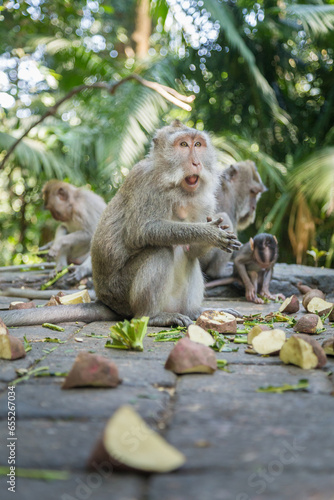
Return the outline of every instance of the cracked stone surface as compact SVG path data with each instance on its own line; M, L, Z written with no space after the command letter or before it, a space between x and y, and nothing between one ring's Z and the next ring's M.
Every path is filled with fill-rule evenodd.
M14 361L0 360L0 466L5 467L8 461L7 388L19 376L15 370L43 368L39 377L32 375L16 384L16 463L18 476L25 473L30 477L16 477L16 494L9 492L6 476L0 475L1 499L33 500L37 499L64 500L82 499L115 500L334 500L334 482L333 468L334 458L334 357L329 357L325 368L317 370L302 370L296 366L282 364L277 356L267 357L245 353L247 345L239 343L237 352L216 352L217 359L228 360L227 371L218 370L213 375L195 374L178 376L164 369L164 364L174 345L170 342L155 342L153 337L144 337L144 352L105 349L105 343L112 322L64 323L65 332L57 332L40 326L12 328L9 333L21 339L25 336L32 347L24 359ZM180 470L167 474L145 474L115 471L111 465L92 471L86 470L86 464L108 420L117 408L125 404L131 405L146 422L186 456L186 463ZM94 352L115 361L123 382L115 389L87 388L62 390L61 386L78 353L84 351ZM274 286L287 295L299 279L313 286L318 286L329 294L327 298L333 302L333 271L281 264L275 267ZM229 287L229 293L222 295L224 286L204 302L208 308L235 308L242 314L266 313L277 310L280 305L273 303L261 305L248 303L234 287ZM259 387L270 385L296 384L300 379L308 379L309 387L306 391L288 392L282 394L256 392ZM6 273L5 279L0 276L0 288L23 282L23 273ZM334 325L325 320L326 331L314 337L320 342L334 335ZM15 298L0 297L0 311L6 309ZM47 481L41 477L44 470L58 475ZM293 333L286 323L281 326L289 336ZM47 337L64 343L42 342ZM30 287L34 282L32 273L26 281ZM159 328L149 328L147 333L158 332ZM302 308L295 317L305 314ZM34 469L36 477L26 469Z

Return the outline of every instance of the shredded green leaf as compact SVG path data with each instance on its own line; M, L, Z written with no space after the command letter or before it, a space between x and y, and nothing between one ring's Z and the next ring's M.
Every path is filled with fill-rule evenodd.
M115 325L110 328L110 336L112 339L112 343L109 339L104 346L109 348L124 349L130 349L139 351L143 351L143 340L145 335L147 331L147 327L149 319L150 318L145 316L139 319L133 319L129 322L128 320L124 320L123 322L119 322Z
M66 343L66 341L63 341L57 338L44 337L43 342L56 343Z
M32 348L31 344L29 342L26 337L26 335L23 336L24 344L24 348L26 352L29 352Z
M51 329L55 331L59 331L60 332L65 331L65 328L61 327L60 326L49 323L43 323L42 326L43 327Z
M308 389L309 385L308 379L300 379L298 383L294 385L286 384L285 384L281 386L271 386L271 385L264 387L259 387L256 392L259 392L282 393L288 391L293 391L304 390Z
M67 480L71 474L67 471L47 470L41 469L28 469L19 467L15 467L15 474L17 477L21 477L33 479L52 480ZM0 466L0 476L7 476L10 472L9 466Z

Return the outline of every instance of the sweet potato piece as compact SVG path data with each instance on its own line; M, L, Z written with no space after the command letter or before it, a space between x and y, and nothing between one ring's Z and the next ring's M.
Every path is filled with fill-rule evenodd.
M197 318L196 324L206 330L211 329L215 330L220 333L236 333L237 329L237 325L236 318L231 314L219 311L211 310L206 310Z
M25 357L26 353L23 342L21 340L6 333L2 333L0 336L0 358L3 359L13 360Z
M303 282L298 282L297 285L298 290L304 295L308 292L312 290L312 288L307 285L302 283Z
M198 325L193 324L188 327L187 331L186 336L187 337L194 342L205 345L209 347L215 344L215 341L210 333L209 333Z
M165 368L172 371L177 374L194 373L207 373L212 374L217 368L217 364L216 357L212 349L206 346L193 341L186 337L178 341L176 345L170 353L168 358L165 364Z
M69 294L59 297L59 300L62 305L76 304L81 303L87 303L91 302L91 300L87 289L78 292Z
M294 331L300 333L313 334L318 332L316 331L323 328L323 324L319 316L318 315L309 313L300 318L294 326Z
M311 289L311 290L307 292L304 296L302 300L302 304L306 311L308 311L308 309L307 307L309 303L312 299L316 297L318 298L325 299L325 295L321 290L315 289Z
M113 362L102 356L100 356L86 352L80 352L78 355L62 386L62 389L68 389L76 387L85 387L89 386L98 387L116 387L121 381L118 375L118 370L116 366Z
M11 302L9 306L9 310L20 309L25 309L36 308L36 304L32 301L25 302L19 301L14 301L16 302Z
M286 338L285 332L280 329L274 329L267 331L263 331L259 334L253 338L252 344L255 351L260 354L277 354L280 350L285 342Z
M279 311L283 314L291 314L295 313L299 311L299 301L297 296L296 295L292 295L284 300L279 309Z
M4 322L3 322L1 318L0 319L0 335L7 334L9 334L9 331L7 327Z
M333 309L334 305L334 304L326 301L325 300L318 297L314 297L308 302L307 307L307 311L310 313L316 313L320 315L326 315Z
M313 338L308 335L302 334L294 334L284 344L280 352L280 359L286 364L293 364L305 369L321 368L326 365L327 359L325 352L318 342Z
M326 340L322 343L322 348L323 348L326 355L334 356L334 337L331 338Z
M114 414L107 423L101 439L97 444L91 456L88 466L95 468L97 464L109 461L113 463L116 468L123 469L154 473L168 473L180 467L185 463L185 456L168 443L157 433L148 427L142 419L131 406L121 406Z
M271 330L269 326L265 325L260 324L253 326L251 330L249 332L247 336L247 341L249 345L252 345L253 339L262 332L265 331Z

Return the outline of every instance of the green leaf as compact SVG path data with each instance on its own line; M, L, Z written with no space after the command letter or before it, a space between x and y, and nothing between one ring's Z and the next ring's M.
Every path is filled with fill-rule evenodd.
M113 340L112 344L108 340L105 346L106 347L116 348L121 349L130 349L139 351L143 351L143 339L147 331L147 325L150 318L145 316L140 319L132 319L130 323L127 319L118 323L110 328L110 336Z
M278 393L282 393L288 391L293 391L304 390L308 389L309 385L309 383L307 379L300 379L298 383L294 385L285 384L281 386L274 386L270 385L265 387L259 387L256 392L265 392Z

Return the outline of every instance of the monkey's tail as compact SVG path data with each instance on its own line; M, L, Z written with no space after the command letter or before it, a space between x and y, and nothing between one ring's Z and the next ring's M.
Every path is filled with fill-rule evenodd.
M109 308L101 303L88 303L84 304L79 304L60 306L51 306L38 308L4 311L0 311L0 317L7 327L16 326L26 326L43 324L44 322L52 323L71 322L80 321L88 323L95 321L117 321L124 318L122 318Z

